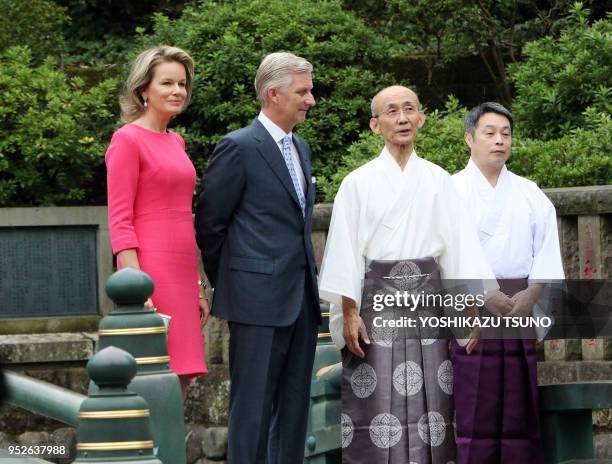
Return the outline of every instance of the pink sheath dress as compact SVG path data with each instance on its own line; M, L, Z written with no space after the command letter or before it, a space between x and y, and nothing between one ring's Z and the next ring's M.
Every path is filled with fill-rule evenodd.
M115 254L126 249L136 249L141 269L152 277L154 284L153 302L158 312L172 316L168 337L168 345L171 369L177 374L192 377L208 373L204 358L204 344L199 317L197 248L195 238L191 207L196 178L195 170L185 151L184 139L174 132L158 133L134 124L127 124L115 132L105 157L107 169L109 226L112 249Z

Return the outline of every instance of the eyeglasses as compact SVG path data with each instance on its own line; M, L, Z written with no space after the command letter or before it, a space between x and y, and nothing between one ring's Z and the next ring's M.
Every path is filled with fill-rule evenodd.
M377 118L381 116L385 116L393 119L398 117L402 113L405 115L411 115L416 113L420 111L418 104L407 104L399 108L393 107L388 109L382 113L373 115L374 118Z

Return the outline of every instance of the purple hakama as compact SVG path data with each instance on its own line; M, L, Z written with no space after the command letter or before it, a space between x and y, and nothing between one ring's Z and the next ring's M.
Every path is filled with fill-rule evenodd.
M456 435L457 455L456 464L540 464L544 461L540 432L535 340L517 339L480 339L470 355L454 339L449 344L454 373L454 398L456 414ZM511 296L528 285L526 279L500 282L501 291Z

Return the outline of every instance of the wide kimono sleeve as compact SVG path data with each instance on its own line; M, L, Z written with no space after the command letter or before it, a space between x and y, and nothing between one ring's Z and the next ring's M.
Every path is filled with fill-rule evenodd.
M319 290L320 298L330 302L330 312L329 327L332 339L339 349L344 348L342 297L347 297L354 300L359 311L361 300L361 287L365 269L363 237L366 233L367 226L363 220L365 207L360 199L358 186L354 179L349 176L342 183L335 199L332 214L321 270L319 274ZM360 188L367 188L361 184Z
M444 176L441 199L444 205L444 212L440 227L440 232L444 245L444 250L440 257L441 274L443 279L464 280L473 294L484 293L489 294L499 288L494 275L488 263L478 237L476 229L468 215L466 204L459 195L450 176Z
M125 249L137 249L139 245L133 222L134 214L134 204L138 186L140 166L138 147L126 133L116 132L113 136L105 157L107 169L108 215L110 238L114 255Z
M361 298L361 283L364 273L364 256L359 241L360 219L360 203L356 186L351 178L347 177L342 183L335 198L327 240L319 278L319 290L321 299L328 301L333 304L341 306L343 296L356 300L358 309Z
M564 274L560 249L556 212L553 204L538 187L532 206L536 213L536 220L533 244L533 262L529 277L530 280L560 280L564 279Z

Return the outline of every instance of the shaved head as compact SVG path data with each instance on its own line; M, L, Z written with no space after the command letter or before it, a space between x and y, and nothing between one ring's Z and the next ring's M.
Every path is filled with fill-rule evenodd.
M404 86L394 85L382 89L372 98L371 105L371 113L372 117L378 116L384 109L385 101L392 100L399 95L409 95L409 98L420 105L418 97L415 92Z
M407 87L396 85L382 89L374 97L371 104L372 116L370 120L370 127L373 132L383 137L386 146L392 154L399 156L404 159L399 164L403 166L413 149L413 144L417 134L423 125L426 118L421 108L416 93Z

